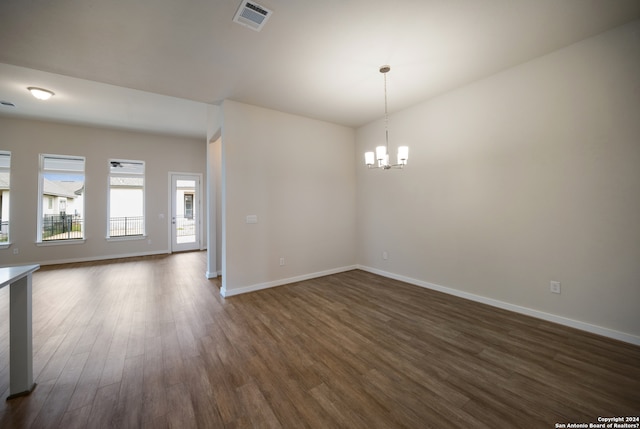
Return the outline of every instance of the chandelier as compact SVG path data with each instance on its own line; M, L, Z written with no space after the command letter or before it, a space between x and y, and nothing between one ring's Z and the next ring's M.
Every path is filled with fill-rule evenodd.
M390 70L390 65L382 65L379 70L384 75L384 99L385 121L385 139L386 145L376 147L375 153L371 151L365 153L365 163L369 169L374 169L381 168L385 170L393 168L398 168L402 169L406 165L408 157L408 146L399 146L397 154L397 164L390 164L388 151L389 145L388 118L387 97L387 82L386 75ZM378 166L374 166L376 160Z

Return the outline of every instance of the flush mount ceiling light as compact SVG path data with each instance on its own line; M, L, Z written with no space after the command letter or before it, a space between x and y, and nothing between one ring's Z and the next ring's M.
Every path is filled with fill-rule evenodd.
M402 169L407 164L408 154L408 146L399 146L397 154L397 164L390 164L388 152L389 144L388 119L387 98L387 82L386 75L390 70L390 65L382 65L379 70L384 76L384 99L385 121L385 146L377 146L375 153L371 151L365 153L365 163L369 169L373 169L380 168L386 170L393 168L397 168ZM373 165L377 159L377 166Z
M36 99L41 100L46 100L55 94L51 91L43 88L33 87L29 87L27 88Z

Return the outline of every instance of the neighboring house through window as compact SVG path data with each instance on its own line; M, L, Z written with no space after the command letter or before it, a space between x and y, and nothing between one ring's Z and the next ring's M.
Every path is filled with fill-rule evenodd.
M9 209L10 199L10 173L11 153L7 151L0 151L0 246L9 243L9 221L10 213Z
M79 240L84 239L84 225L85 157L41 154L40 159L39 190L38 242L63 241Z
M144 205L145 165L144 161L125 160L111 159L109 163L110 172L109 176L108 225L107 238L125 237L141 237L145 235L145 210Z

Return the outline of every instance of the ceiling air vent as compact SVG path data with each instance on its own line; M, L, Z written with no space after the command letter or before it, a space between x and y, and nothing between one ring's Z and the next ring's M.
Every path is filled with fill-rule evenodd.
M249 1L243 1L235 15L233 21L256 31L260 31L273 12L256 3Z

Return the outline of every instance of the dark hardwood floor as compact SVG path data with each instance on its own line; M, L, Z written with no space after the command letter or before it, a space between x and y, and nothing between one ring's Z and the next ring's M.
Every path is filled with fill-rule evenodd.
M41 268L33 277L34 377L38 386L30 396L4 402L8 392L8 287L0 290L0 428L238 428L242 427L271 428L554 428L557 423L597 423L598 417L640 416L640 347L619 342L358 271L353 271L225 299L219 296L219 280L205 280L205 252Z

